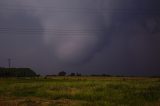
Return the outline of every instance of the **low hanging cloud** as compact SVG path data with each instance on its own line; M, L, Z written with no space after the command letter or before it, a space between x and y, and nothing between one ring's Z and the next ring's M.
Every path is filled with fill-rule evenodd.
M63 1L59 1L57 0L45 2L43 1L39 1L39 3L32 1L28 0L30 1L21 1L20 3L24 8L25 9L29 11L30 9L32 12L32 14L36 15L41 18L41 23L43 24L44 30L44 42L48 48L49 48L52 53L53 58L56 58L56 60L65 64L70 64L74 63L77 64L81 63L86 62L92 59L97 52L101 50L106 43L106 39L109 39L109 34L105 35L110 31L106 28L110 26L105 24L105 18L101 10L103 7L101 2L94 0L95 2L91 1L93 0L88 0L84 3L83 1L75 0L77 1L70 0L69 2Z
M54 15L53 16L48 18L48 20L44 23L46 30L44 37L45 43L53 49L53 53L58 60L65 63L66 64L75 63L81 63L89 61L94 55L103 45L105 42L104 38L109 38L109 34L108 37L106 34L108 30L107 28L106 30L106 26L104 23L104 17L102 13L101 13L99 9L101 7L92 7L92 5L96 5L95 4L91 4L91 9L90 6L91 12L96 12L91 14L89 9L87 12L88 5L84 6L83 2L79 2L80 4L74 3L75 7L73 9L69 9L71 8L73 4L72 3L64 5L59 4L61 8L56 7L55 12L53 8L52 10ZM89 2L88 4L92 2L90 1L86 1Z
M3 56L1 53L1 58L13 48L12 53L13 56L22 51L27 55L20 56L25 58L25 56L29 57L33 57L29 62L36 64L36 58L41 66L45 62L45 66L50 68L47 70L57 69L63 65L72 66L79 64L82 70L94 70L98 69L105 70L160 70L160 60L159 56L160 50L159 36L160 32L160 14L159 1L143 0L140 1L136 0L120 0L122 1L114 0L88 0L84 1L80 0L54 0L50 1L38 0L12 0L12 3L10 0L0 1L0 5L2 5L0 11L0 28L6 26L9 31L4 35L8 36L12 36L9 40L9 44L6 43L4 39L8 39L9 38L1 37L4 41L2 41L1 50L3 50ZM29 37L21 39L21 41L17 40L21 34L21 36L27 35ZM82 64L89 65L82 68ZM106 65L97 65L102 62ZM2 46L6 44L6 47ZM24 61L23 64L27 64ZM16 58L21 58L17 56ZM33 63L33 58L35 59ZM69 70L71 68L66 68Z

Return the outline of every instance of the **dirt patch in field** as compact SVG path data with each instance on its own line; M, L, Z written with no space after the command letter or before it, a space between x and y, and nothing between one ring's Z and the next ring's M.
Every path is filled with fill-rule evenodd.
M7 98L3 99L0 99L0 106L76 106L76 104L79 104L79 101L67 99L51 100L42 99L38 98L30 97L32 98L20 98L16 99L18 98L14 99L16 98L12 99L5 99Z

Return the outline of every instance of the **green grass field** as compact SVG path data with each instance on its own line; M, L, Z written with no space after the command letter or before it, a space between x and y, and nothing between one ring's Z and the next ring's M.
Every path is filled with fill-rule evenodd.
M0 106L160 106L160 78L153 78L131 77L55 77L53 78L46 78L48 79L40 78L12 78L0 79Z

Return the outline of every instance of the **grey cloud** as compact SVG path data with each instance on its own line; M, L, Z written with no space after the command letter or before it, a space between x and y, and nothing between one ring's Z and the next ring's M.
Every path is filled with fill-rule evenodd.
M15 58L24 58L29 61L21 64L28 64L44 73L53 72L53 70L65 69L70 70L76 69L81 70L90 70L94 72L99 69L102 70L116 73L116 70L120 70L124 73L143 73L148 72L148 70L160 70L160 45L159 41L160 22L159 1L143 0L140 1L136 0L99 0L88 0L84 1L80 0L54 0L50 1L38 0L33 0L22 1L14 0L15 2L9 2L8 0L4 2L0 2L4 10L0 10L0 26L12 29L6 32L10 34L5 34L5 38L1 33L1 43L0 47L2 51L1 57L6 56L4 57L19 55ZM12 10L4 8L14 8L8 5L19 5ZM25 30L26 26L33 26ZM44 68L49 71L43 72ZM9 43L5 43L6 39ZM33 58L31 60L27 57ZM24 27L18 24L22 24ZM19 31L23 31L20 34ZM39 64L34 66L33 64ZM117 72L118 73L122 73L119 71Z
M19 3L3 1L0 1L0 5L3 5L0 10L0 53L1 51L0 56L1 60L0 62L1 66L7 66L7 59L10 58L13 60L13 66L16 67L20 66L21 67L30 67L35 66L30 64L36 64L35 60L39 60L34 58L40 58L39 55L39 53L43 47L43 38L42 40L43 34L43 27L41 22L39 18L28 12L23 8L21 6L13 7L11 6L15 3L16 5L20 5ZM16 10L13 9L16 8Z

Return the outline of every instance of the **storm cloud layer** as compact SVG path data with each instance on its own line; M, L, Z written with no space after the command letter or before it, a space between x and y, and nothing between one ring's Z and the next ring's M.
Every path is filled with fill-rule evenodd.
M5 66L7 58L12 58L16 68L17 67L31 67L37 70L37 72L45 74L51 73L55 73L60 70L73 71L79 71L83 73L94 73L129 74L151 74L155 75L160 73L160 6L159 8L160 2L157 0L154 1L150 0L140 0L142 1L134 0L84 0L37 0L4 0L0 2L0 51L1 49L0 58L0 65Z

